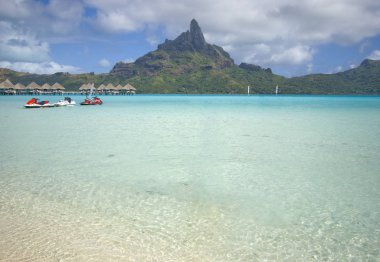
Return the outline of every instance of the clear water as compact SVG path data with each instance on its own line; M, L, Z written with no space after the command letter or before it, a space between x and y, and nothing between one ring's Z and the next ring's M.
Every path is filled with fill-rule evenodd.
M103 97L104 105L96 106L41 109L22 109L29 96L0 97L0 260L7 261L258 261L380 261L380 97L278 96L137 96L130 97ZM78 104L83 97L74 97ZM59 97L47 97L53 102Z

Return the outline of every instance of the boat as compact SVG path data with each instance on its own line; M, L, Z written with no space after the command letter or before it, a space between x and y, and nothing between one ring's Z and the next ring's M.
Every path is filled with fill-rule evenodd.
M37 98L32 98L23 106L26 108L43 108L52 107L56 106L54 104L50 104L49 101L45 100L46 101L39 101L39 99Z
M102 103L103 103L101 99L95 96L91 98L91 97L93 93L94 88L94 84L92 83L88 85L92 86L91 87L89 96L86 96L85 100L79 104L82 105L102 105Z
M61 106L72 106L76 105L76 102L69 97L65 97L64 99L59 101L54 104L54 105L58 107Z
M91 99L87 97L86 97L84 101L79 104L82 105L102 105L102 103L103 103L101 99L97 97L94 97Z

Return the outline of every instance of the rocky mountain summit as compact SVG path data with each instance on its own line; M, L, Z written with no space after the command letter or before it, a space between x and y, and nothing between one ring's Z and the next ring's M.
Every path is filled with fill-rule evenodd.
M116 64L110 73L131 77L136 75L149 76L164 72L173 75L178 75L184 73L194 72L198 70L217 70L235 66L234 61L226 51L221 47L207 43L200 27L197 21L193 19L190 24L190 30L182 33L174 40L167 40L163 43L158 45L158 49L139 58L133 63L128 63L120 62ZM259 66L249 65L257 69L262 69Z

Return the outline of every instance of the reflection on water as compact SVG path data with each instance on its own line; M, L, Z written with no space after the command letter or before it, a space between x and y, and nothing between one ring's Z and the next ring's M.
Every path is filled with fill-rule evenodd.
M25 110L21 107L27 97L0 97L0 260L44 260L81 261L85 260L176 261L249 261L262 260L285 261L340 261L375 260L379 257L380 235L380 163L380 97L257 96L137 96L133 97L104 97L104 106Z

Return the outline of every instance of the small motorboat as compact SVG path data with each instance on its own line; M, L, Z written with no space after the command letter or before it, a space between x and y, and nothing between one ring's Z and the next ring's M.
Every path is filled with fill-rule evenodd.
M86 97L84 101L79 104L82 105L102 105L102 103L103 103L101 99L97 97L94 97L91 99L87 97Z
M61 100L54 104L54 105L58 107L59 106L72 106L76 105L76 102L69 97L66 97L62 100Z
M52 107L56 106L54 104L50 104L49 101L38 101L40 100L36 98L32 98L23 106L26 108L43 108Z

